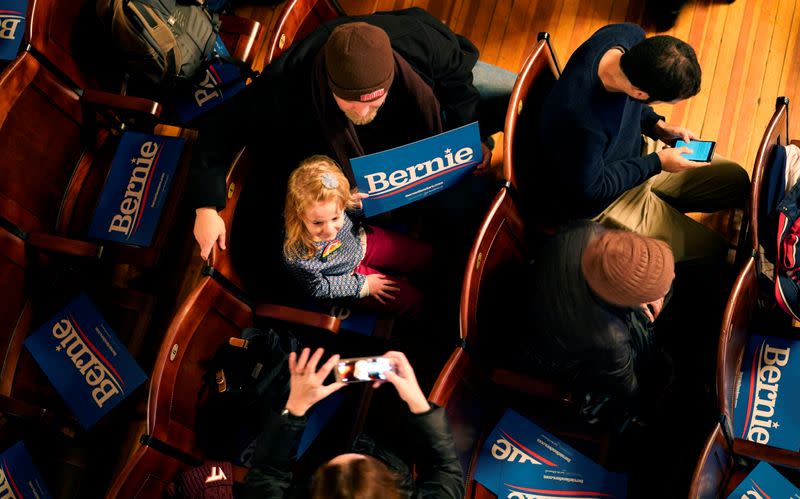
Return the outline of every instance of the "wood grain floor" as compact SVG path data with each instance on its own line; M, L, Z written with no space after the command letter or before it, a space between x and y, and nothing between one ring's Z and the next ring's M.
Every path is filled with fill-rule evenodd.
M683 124L706 138L718 140L718 152L738 162L750 171L760 139L778 96L787 95L793 103L800 104L800 0L737 0L731 4L706 0L694 0L684 6L673 29L665 32L689 42L695 49L703 70L702 90L696 97L673 106L665 105L656 108L672 122ZM561 2L540 0L339 0L348 14L364 14L379 10L393 10L416 6L426 9L456 31L470 38L480 48L482 60L512 70L519 68L540 31L550 31L557 56L563 66L575 49L598 28L609 23L628 21L642 24L651 35L656 31L646 25L643 0L569 0ZM237 13L256 19L270 27L276 22L283 4L273 7L245 6L238 9ZM790 135L800 137L799 121L790 119Z

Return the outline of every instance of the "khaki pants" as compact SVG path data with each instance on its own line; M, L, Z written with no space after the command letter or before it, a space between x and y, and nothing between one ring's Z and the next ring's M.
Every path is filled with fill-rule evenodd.
M676 261L682 261L700 258L725 259L729 244L720 234L685 215L688 212L711 212L734 207L743 207L749 188L749 177L741 166L715 154L711 165L678 173L661 172L644 183L625 192L600 214L593 219L611 228L622 228L644 235L664 240L671 245ZM653 152L658 148L653 141L646 139L646 152Z

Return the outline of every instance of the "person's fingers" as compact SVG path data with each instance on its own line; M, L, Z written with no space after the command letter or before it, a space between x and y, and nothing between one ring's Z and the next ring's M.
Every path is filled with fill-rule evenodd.
M392 281L387 281L387 282L382 288L384 291L399 292L400 288L393 284L397 284ZM390 284L388 284L388 283L392 283Z
M384 382L385 384L385 380L378 380L374 382L373 382L372 386L373 390L379 388Z
M355 198L360 199L365 199L369 197L369 195L368 193L360 192L356 192L354 195Z
M694 152L689 147L685 146L682 146L675 149L678 151L678 154L688 154Z
M323 394L323 398L324 398L335 392L345 386L347 384L343 382L335 382L328 385L321 387L321 390Z
M656 320L655 319L648 306L646 305L645 304L642 308L645 315L650 321L650 322L654 322Z
M396 296L394 296L388 292L382 289L378 291L377 295L378 295L384 300L394 300Z
M218 245L220 250L226 250L226 241L225 243L226 237L226 233L224 229L219 236L217 240Z
M706 162L694 161L690 160L686 162L688 163L688 165L693 168L697 168L701 167L708 166L712 163L708 162Z
M317 374L324 379L328 376L340 358L339 354L335 354L328 359L322 366Z
M203 260L207 260L211 251L211 249L213 245L213 243L207 243L199 242L200 250L200 255Z
M322 356L324 352L324 348L317 348L311 357L306 367L307 372L311 374L316 373L318 363Z
M373 297L380 303L384 305L386 304L386 303L383 298L382 299L380 295L379 292L373 295Z
M303 349L297 361L296 366L296 370L299 372L303 371L306 367L308 360L310 352L310 348L303 348Z
M288 363L290 373L294 372L297 362L297 354L293 351L289 354Z

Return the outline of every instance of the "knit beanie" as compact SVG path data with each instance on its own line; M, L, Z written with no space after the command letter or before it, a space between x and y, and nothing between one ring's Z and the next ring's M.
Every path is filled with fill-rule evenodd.
M325 62L329 85L334 94L344 100L366 102L376 100L384 95L391 85L394 75L394 61L393 52L387 33L380 28L363 22L353 22L340 25L334 29L324 46Z
M581 260L581 270L589 286L600 298L614 305L626 307L632 307L658 299L666 295L674 278L674 257L668 244L662 241L625 231L609 230L590 241L583 252Z

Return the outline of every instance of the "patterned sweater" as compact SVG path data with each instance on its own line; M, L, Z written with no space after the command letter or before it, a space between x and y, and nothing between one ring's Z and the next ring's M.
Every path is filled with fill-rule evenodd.
M301 258L291 259L285 258L285 263L294 277L304 290L310 295L318 299L357 298L367 296L368 292L365 275L353 273L355 269L364 257L366 242L362 229L356 226L345 211L343 228L337 233L335 240L341 241L341 246L327 256L323 256L324 250L332 241L324 241L314 243L317 248L316 252L312 258L306 260Z

